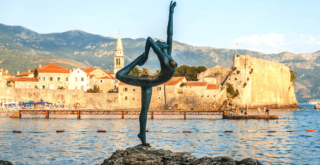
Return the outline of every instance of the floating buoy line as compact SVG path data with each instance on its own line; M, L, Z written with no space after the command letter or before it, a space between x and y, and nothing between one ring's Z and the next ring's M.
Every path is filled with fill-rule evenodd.
M280 130L282 131L270 130L263 131L255 130L249 130L243 131L245 130L237 131L228 130L222 131L203 131L199 132L185 131L174 131L170 132L169 130L155 131L146 130L146 132L159 133L245 133L243 132L252 133L273 133L292 132L296 132L296 130L292 129L294 130ZM55 133L72 133L77 132L86 133L95 132L93 131L91 130L87 130L67 131L63 130L49 131L38 130L34 131L28 131L15 130L11 131L0 131L0 133L9 132L16 133L14 134L27 133ZM99 133L115 132L122 133L137 132L135 131L130 131L126 130L114 131L101 130L94 131L96 132ZM316 132L316 130L315 130L307 129L309 130L305 130L305 132ZM300 132L302 131L301 129Z

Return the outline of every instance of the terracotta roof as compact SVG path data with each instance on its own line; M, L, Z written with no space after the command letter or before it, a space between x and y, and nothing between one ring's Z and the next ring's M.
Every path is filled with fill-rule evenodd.
M113 79L113 77L106 76L104 77L98 78L101 79Z
M32 82L38 82L38 79L36 78L23 77L19 77L17 78L10 78L6 81L12 81L10 80L17 81Z
M206 89L208 90L219 89L219 85L217 84L208 84Z
M130 84L126 84L122 82L120 82L119 85L128 85Z
M196 82L186 82L186 86L205 86L208 84L205 82L200 82L194 81Z
M215 76L211 75L207 75L209 76L205 76L204 78L215 78Z
M90 79L96 75L89 75L88 73L87 77L91 78Z
M33 72L22 72L22 73L17 76L23 76L33 74Z
M87 68L82 71L86 72L88 74L97 69L99 69L101 68ZM111 74L115 74L114 73L106 71L101 69L103 72L104 72L111 76Z
M172 77L170 80L163 84L166 85L175 85L182 81L185 77Z
M2 72L2 76L11 76L11 74L9 73Z
M38 72L41 73L70 73L71 71L71 70L54 64L47 64L49 65L45 65L40 68L38 68Z
M83 70L84 72L89 73L90 73L96 69L98 68L87 68Z

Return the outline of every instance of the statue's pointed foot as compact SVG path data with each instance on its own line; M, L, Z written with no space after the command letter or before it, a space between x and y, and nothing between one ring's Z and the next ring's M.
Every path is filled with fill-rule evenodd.
M148 143L146 143L146 136L140 133L138 135L138 139L139 137L141 141L143 146L150 146L150 144Z

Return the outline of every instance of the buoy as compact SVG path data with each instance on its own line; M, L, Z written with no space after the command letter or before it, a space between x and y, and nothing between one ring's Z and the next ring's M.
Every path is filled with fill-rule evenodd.
M22 133L22 131L11 131L14 133Z
M45 131L34 131L34 133L43 133Z
M307 132L315 132L315 130L307 130Z
M255 130L248 130L249 133L254 133L258 131Z
M234 131L226 131L228 130L224 131L226 133L232 133Z
M60 133L65 132L64 130L56 130L56 133Z
M295 132L295 130L287 130L287 132Z
M107 131L105 130L99 130L96 132L104 133Z
M78 130L78 132L86 132L86 130Z
M118 132L123 133L129 132L125 130L122 130Z
M190 131L183 131L183 133L193 133Z
M277 131L266 131L269 133L275 133Z
M169 131L162 131L162 133L169 133Z
M149 130L144 131L147 132L149 132Z

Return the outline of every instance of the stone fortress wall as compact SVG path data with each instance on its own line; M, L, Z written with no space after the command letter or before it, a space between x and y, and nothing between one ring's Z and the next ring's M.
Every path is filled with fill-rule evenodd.
M284 107L297 106L297 102L295 96L293 83L290 80L291 75L290 72L290 68L283 64L251 57L250 55L235 55L233 58L233 70L227 80L227 84L228 83L232 84L235 90L238 89L240 95L235 101L237 105L244 107L247 103L251 107L256 107L261 106L268 105L275 108L280 108Z

